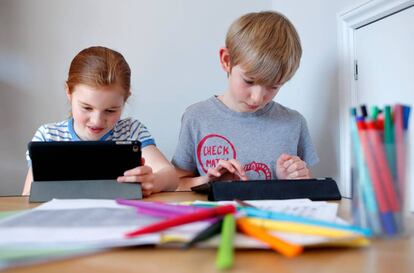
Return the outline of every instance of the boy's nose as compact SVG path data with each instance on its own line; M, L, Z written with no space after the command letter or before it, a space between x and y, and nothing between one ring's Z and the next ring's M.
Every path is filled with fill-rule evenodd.
M252 93L251 91L251 102L255 104L255 105L259 105L263 102L264 92L265 91L262 87L258 86L255 86L253 89Z

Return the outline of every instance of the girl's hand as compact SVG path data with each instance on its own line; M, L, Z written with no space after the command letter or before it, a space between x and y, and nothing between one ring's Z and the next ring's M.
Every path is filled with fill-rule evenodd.
M126 182L134 182L141 183L142 190L144 196L149 196L152 192L154 188L154 176L152 168L146 165L145 164L145 160L146 159L142 158L142 165L124 172L124 176L117 177L117 181L121 183Z
M311 171L307 168L306 163L297 156L293 156L286 154L282 154L278 159L276 163L276 174L279 179L306 179L311 178Z
M229 159L231 160L219 160L219 161L215 168L212 168L208 169L207 175L206 175L209 181L224 180L248 180L248 178L245 172L243 167L240 162L234 159Z

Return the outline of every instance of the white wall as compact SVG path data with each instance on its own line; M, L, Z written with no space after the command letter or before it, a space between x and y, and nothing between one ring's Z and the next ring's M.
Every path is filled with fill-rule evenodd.
M322 162L314 169L315 176L330 176L339 178L339 126L337 84L337 49L336 14L363 1L357 0L316 0L312 1L286 0L263 1L221 0L202 1L182 0L171 1L97 0L74 0L70 1L42 0L0 0L0 195L20 193L26 171L25 155L26 145L40 124L65 119L69 110L64 93L63 87L70 61L79 50L92 45L104 45L120 51L132 67L132 96L126 109L126 115L134 116L146 123L154 136L160 148L170 159L174 151L177 139L181 116L186 106L220 92L226 88L226 76L219 67L218 48L224 44L224 37L229 24L240 15L248 12L272 9L279 10L290 18L297 28L301 37L304 51L301 66L294 78L282 89L276 100L303 113L307 121Z
M156 139L158 146L170 159L176 146L181 115L186 106L220 92L226 87L226 76L219 67L218 50L224 43L224 39L227 28L234 19L247 12L271 9L271 1L258 1L216 0L202 1L180 0L171 1L167 0L138 1L134 0L68 0L64 1L48 0L0 0L0 195L20 194L27 170L25 159L26 145L40 124L66 119L69 108L64 93L63 87L71 59L83 48L93 45L103 45L121 51L132 68L132 95L124 114L138 118L146 124Z
M272 0L272 7L286 15L296 27L300 35L303 49L303 54L300 68L294 77L279 93L276 100L301 112L307 120L310 131L320 157L320 162L313 170L315 176L323 177L330 176L336 178L342 188L347 181L342 181L339 176L340 169L339 140L339 113L338 78L337 13L351 9L365 0L338 0L334 1L324 0L303 1L299 0L284 1L280 0Z

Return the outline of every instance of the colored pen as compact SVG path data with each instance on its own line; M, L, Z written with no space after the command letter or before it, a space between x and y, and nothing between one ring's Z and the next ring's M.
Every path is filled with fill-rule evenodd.
M404 133L404 106L400 104L394 105L394 131L395 135L396 157L396 164L397 180L397 184L399 187L400 196L400 200L402 200L403 194L405 189L406 163L406 149Z
M348 225L345 225L324 221L292 215L271 211L248 207L245 207L241 210L246 213L246 215L250 217L254 217L284 221L298 222L310 225L314 225L335 228L349 231L361 234L367 236L371 236L373 232L369 229Z
M303 251L303 247L288 242L268 233L265 229L252 224L244 217L237 220L237 225L240 230L247 235L257 239L257 240L261 241L276 251L287 257L293 257L299 255Z
M381 184L384 190L385 196L390 209L394 212L399 211L400 207L398 202L396 192L394 187L393 180L384 149L382 143L381 138L374 122L369 120L366 124L368 138L373 149L375 159L377 166L377 171L379 172L379 176L382 182Z
M154 217L165 218L173 218L179 215L185 214L181 212L172 212L160 210L151 209L143 208L136 208L137 212L142 214L149 215Z
M230 213L236 213L236 208L232 205L223 205L225 206L220 206L208 209L205 209L194 212L181 215L174 218L169 219L135 230L127 233L124 235L128 238L135 237L140 235L149 233L158 232L172 227L181 225L219 216Z
M223 223L222 225L220 242L216 258L216 267L219 269L227 269L232 267L234 258L234 248L233 244L234 236L236 229L235 218L233 214L226 214L223 219Z
M193 206L183 205L178 205L170 204L159 202L151 202L131 200L119 199L115 200L119 204L135 207L139 209L151 210L154 211L163 212L167 214L170 213L173 215L185 214L202 210L204 210L204 208L197 207Z
M222 227L223 219L221 218L219 219L218 219L213 223L205 229L204 229L199 233L191 240L183 245L183 249L187 249L191 247L195 244L201 242L210 238L214 236L215 235L220 233Z
M322 236L334 238L338 238L354 236L356 234L350 231L333 228L305 224L296 222L282 221L273 220L251 217L246 217L246 222L250 223L268 230L280 231L284 232L293 233L305 234L310 235Z
M358 134L356 115L355 114L356 111L352 111L352 117L350 126L351 128L352 145L357 165L358 173L357 171L358 186L356 186L360 193L358 196L360 204L358 206L361 208L363 204L367 209L367 215L369 219L368 225L372 228L374 234L380 234L382 230L378 215L378 208L372 184L365 161L364 156L361 145L362 145L361 141ZM362 221L362 215L358 220ZM354 213L355 218L357 214ZM360 210L361 215L362 210Z
M387 234L391 235L396 233L396 227L393 214L384 189L382 183L382 179L377 168L375 155L372 150L370 146L370 140L368 136L367 128L366 124L362 118L357 120L358 133L361 144L362 149L366 164L369 172L377 202L380 213L380 217L383 229Z
M387 159L394 179L396 182L396 163L395 144L394 131L392 118L391 107L390 105L386 105L384 109L384 142Z

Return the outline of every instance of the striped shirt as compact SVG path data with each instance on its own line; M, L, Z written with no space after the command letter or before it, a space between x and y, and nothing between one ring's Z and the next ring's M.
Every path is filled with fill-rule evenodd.
M139 140L143 148L149 145L156 145L154 139L144 124L143 124L138 120L130 118L126 118L124 119L120 119L115 125L113 129L103 136L101 137L100 141L126 141ZM32 140L33 141L41 141L45 142L50 141L82 141L75 132L73 124L73 118L60 122L42 125L36 132ZM27 150L26 156L29 166L31 166L31 161Z

